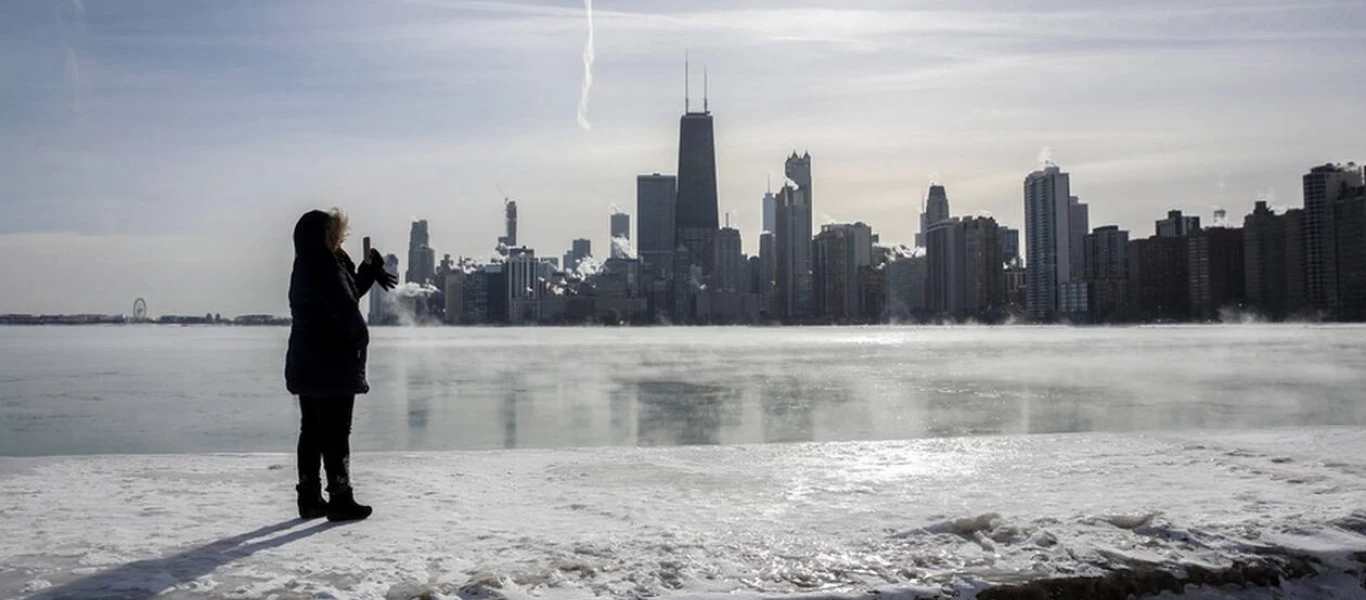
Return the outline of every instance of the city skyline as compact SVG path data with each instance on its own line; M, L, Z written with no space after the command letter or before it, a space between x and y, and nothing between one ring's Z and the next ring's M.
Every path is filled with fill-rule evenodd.
M1232 226L1225 209L1215 209L1209 228L1201 228L1201 217L1175 209L1153 222L1153 235L1129 240L1130 232L1112 224L1090 228L1090 206L1071 191L1070 175L1049 159L1024 178L1022 200L1026 215L1026 262L1019 258L1019 232L989 216L952 216L945 186L931 184L923 201L916 249L884 243L867 223L823 224L816 234L811 219L815 178L811 154L792 152L784 162L785 182L777 195L766 192L760 204L774 231L761 234L759 255L744 256L740 230L715 223L713 128L705 99L703 112L685 111L680 124L679 169L690 190L667 174L637 175L637 198L647 250L642 261L616 243L630 240L629 216L614 208L610 221L613 248L609 259L581 266L591 254L591 240L577 238L559 265L536 258L534 249L500 247L493 264L443 259L440 270L432 270L426 220L413 222L409 248L423 261L408 281L434 287L395 305L383 322L442 322L450 324L603 322L613 324L839 324L961 321L1063 323L1204 322L1270 318L1362 320L1366 291L1366 172L1354 162L1313 166L1302 178L1305 208L1274 212L1261 200L1240 227ZM1272 297L1265 282L1283 277L1284 297ZM514 286L502 275L520 264L524 274ZM667 239L672 232L677 239L671 251Z
M708 64L716 137L718 204L741 232L746 253L757 253L761 199L775 170L774 157L808 150L821 162L812 229L829 222L870 222L887 242L910 243L917 230L920 197L932 178L945 185L959 214L992 213L1002 225L1020 226L1019 180L1046 146L1075 178L1074 192L1092 207L1091 221L1137 230L1169 208L1207 217L1216 205L1246 215L1260 196L1281 207L1299 206L1299 179L1305 166L1361 158L1360 138L1339 124L1361 121L1359 64L1364 58L1351 51L1360 6L1333 2L1092 6L1067 2L1023 9L998 1L955 7L889 8L875 1L838 7L698 3L598 6L595 75L586 131L576 125L584 25L581 8L524 3L397 5L382 11L363 3L280 3L255 13L149 1L117 5L62 3L9 4L0 9L0 21L12 26L0 64L17 74L6 94L15 110L0 118L1 251L25 258L0 273L25 284L0 300L0 312L125 311L130 297L147 296L167 312L283 313L291 225L303 209L338 205L352 213L354 254L363 235L402 257L410 216L429 219L442 254L473 256L489 250L488 233L501 230L503 192L521 204L520 242L549 253L586 234L605 250L610 205L632 206L636 173L666 172L674 164L683 52L691 48L693 65Z
M629 214L614 209L610 219L612 256L584 267L581 263L593 256L590 239L576 238L561 262L525 246L511 247L517 227L515 202L506 202L506 231L487 261L445 254L437 269L427 220L411 222L405 287L396 297L371 289L368 312L371 324L565 324L598 320L607 324L845 324L899 322L939 323L966 320L1084 323L1207 322L1252 319L1364 320L1366 295L1366 173L1357 163L1315 165L1303 176L1305 207L1275 212L1260 200L1238 228L1218 209L1209 228L1201 228L1201 217L1174 210L1154 221L1152 236L1133 239L1115 224L1088 229L1089 206L1070 193L1069 174L1051 162L1024 178L1027 242L1039 258L1027 270L1015 255L1019 232L987 216L950 216L944 186L931 185L922 224L934 219L922 248L880 244L880 236L866 223L825 224L811 237L812 156L792 153L785 162L786 181L776 202L778 234L763 233L758 257L743 255L740 231L728 226L707 232L715 242L713 270L708 274L684 241L658 260L640 259L629 251ZM289 322L269 315L174 315L149 319L144 298L136 298L132 315L0 313L0 324L112 324L153 322L256 325ZM637 176L639 208L662 225L672 219L673 177L655 174ZM697 238L699 226L677 226L679 238ZM399 259L392 253L385 255L385 269L397 276ZM690 152L686 133L680 143L680 163ZM1303 216L1321 210L1320 227Z

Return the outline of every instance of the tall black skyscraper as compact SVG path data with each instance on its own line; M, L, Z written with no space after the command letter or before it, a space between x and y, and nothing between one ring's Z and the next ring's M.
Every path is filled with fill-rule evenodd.
M1326 316L1334 315L1339 307L1339 293L1337 281L1338 267L1334 221L1334 208L1337 201L1355 196L1355 188L1363 187L1363 169L1354 163L1344 165L1328 164L1312 168L1303 178L1303 235L1305 288L1306 298L1310 309Z
M430 240L428 222L423 219L413 221L410 230L410 240L408 258L408 269L405 275L405 281L421 284L428 283L433 277L435 269L434 251L430 247Z
M677 236L676 243L686 247L693 263L699 265L704 276L710 275L714 266L716 233L719 227L713 120L708 109L704 91L704 111L694 112L686 109L680 121L680 135L677 178L677 192L675 221Z

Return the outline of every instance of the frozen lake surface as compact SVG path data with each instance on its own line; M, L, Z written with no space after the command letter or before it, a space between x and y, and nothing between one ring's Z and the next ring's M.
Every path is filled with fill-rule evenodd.
M360 451L687 445L780 442L886 440L989 434L1150 431L1366 424L1366 327L1281 325L1273 326L1099 328L731 328L563 329L375 328L370 356L372 392L358 401L353 446ZM283 386L282 367L287 328L132 327L0 328L0 456L125 453L167 453L287 451L293 447L298 410Z
M1037 591L1108 581L1116 587L1201 598L1282 599L1361 598L1366 514L1366 431L1354 427L1156 434L1100 433L962 437L887 442L358 454L354 459L360 497L377 507L371 520L338 526L292 518L293 457L289 454L123 455L0 459L0 598L257 598L581 600L589 597L756 600L766 597L842 598L1036 598L1050 595L1001 596L1002 586L1032 586ZM1092 587L1090 592L1053 598L1126 598Z

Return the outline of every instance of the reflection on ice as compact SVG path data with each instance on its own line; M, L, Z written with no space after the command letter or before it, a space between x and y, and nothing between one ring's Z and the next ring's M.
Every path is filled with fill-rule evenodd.
M721 443L722 411L734 406L733 390L723 387L697 385L680 381L639 381L638 386L639 427L636 440L639 445L650 446L700 445Z
M796 382L788 379L778 378L767 378L757 387L762 407L763 441L772 443L789 442L802 442L812 440L814 427L813 418L813 399L804 396Z

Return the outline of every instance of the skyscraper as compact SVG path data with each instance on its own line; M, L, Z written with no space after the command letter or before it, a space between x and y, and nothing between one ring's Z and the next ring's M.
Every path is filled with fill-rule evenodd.
M610 235L609 258L618 259L630 259L630 215L624 212L616 211L610 217L609 229Z
M801 188L786 184L779 192L776 216L777 230L774 234L774 249L775 313L779 318L791 322L810 317L812 308L812 286L811 241L812 207Z
M946 193L945 187L941 185L931 185L927 196L926 207L927 222L930 226L950 218L950 208L948 199Z
M812 160L808 151L800 156L794 151L786 160L784 170L786 178L792 181L798 189L802 191L806 203L814 207Z
M424 219L412 222L410 230L410 238L408 254L408 268L405 275L405 281L421 284L425 284L433 277L435 270L435 255L430 246L428 222Z
M929 227L927 210L924 202L922 201L921 210L918 217L918 228L914 236L914 246L920 248L925 248L928 243L927 236Z
M1095 228L1085 239L1085 248L1086 280L1106 279L1127 279L1129 232L1114 225Z
M852 224L825 224L813 240L812 249L813 311L816 315L838 322L854 320L862 318L859 278L861 271L872 266L872 231L868 225L860 222Z
M565 256L564 267L566 271L570 271L578 269L580 264L584 259L592 256L591 247L591 240L584 238L580 238L572 241L571 249Z
M1071 222L1073 214L1069 175L1060 171L1059 167L1051 164L1026 176L1023 187L1026 219L1027 281L1026 289L1028 319L1035 321L1053 321L1059 317L1059 289L1062 284L1072 281L1072 238L1073 228Z
M703 277L709 276L713 270L715 255L715 237L719 226L713 122L710 112L704 108L703 112L685 112L680 121L676 210L675 215L676 243L688 248L691 260L701 267Z
M928 309L934 313L960 318L965 317L985 316L994 309L1003 306L1006 301L999 226L992 217L951 218L932 224L927 234L926 256L928 264L927 290Z
M850 306L845 303L845 289L857 283L850 281L844 266L848 258L849 244L847 238L848 230L844 224L826 224L821 227L812 240L812 313L823 320L838 322L848 318Z
M525 248L510 249L505 269L507 286L505 290L509 321L514 324L533 323L540 319L537 300L540 294L539 263L533 250Z
M1129 232L1111 225L1096 228L1085 237L1084 260L1086 272L1085 280L1089 288L1089 304L1088 311L1090 320L1100 322L1117 320L1123 317L1128 305L1129 261Z
M1156 234L1160 237L1186 237L1193 234L1200 229L1200 220L1198 216L1186 216L1179 210L1169 210L1167 218L1156 221Z
M1307 304L1307 290L1305 230L1305 211L1301 209L1289 209L1282 216L1285 226L1285 258L1286 278L1285 282L1286 306L1291 315L1305 314Z
M1313 168L1303 176L1304 224L1304 269L1306 300L1309 309L1325 315L1332 315L1338 313L1339 301L1337 280L1338 268L1334 222L1334 205L1341 199L1345 199L1355 194L1355 189L1363 186L1362 168L1354 163L1343 165L1327 164Z
M758 255L747 257L746 264L746 291L751 294L762 295L764 287L763 282L765 278L764 271L764 265L762 260Z
M663 277L670 271L675 243L675 213L677 180L674 176L655 173L650 175L638 175L637 180L637 231L636 250L649 277Z
M464 319L464 287L467 274L462 270L454 270L445 278L442 290L444 294L444 303L443 322L453 325L462 323Z
M1179 321L1187 319L1190 314L1188 243L1186 238L1174 237L1163 237L1155 235L1145 239L1132 240L1129 244L1130 307L1139 319L1151 321Z
M920 227L916 237L916 246L925 247L928 242L928 232L936 224L950 218L950 209L945 189L943 185L932 184L925 199L920 216Z
M766 231L760 235L759 243L760 277L755 292L763 295L766 302L772 293L774 282L776 263L776 244L774 232ZM775 203L775 221L774 225L776 228L776 200Z
M1238 228L1214 227L1206 229L1198 229L1186 238L1189 286L1188 295L1191 304L1190 315L1193 319L1209 321L1218 319L1221 310L1227 308L1240 308L1245 302L1245 281L1244 230Z
M517 205L515 201L509 200L505 200L505 235L498 239L499 246L504 249L515 247L518 245L517 238Z
M771 232L776 228L776 212L777 202L776 197L771 191L767 191L763 197L762 202L762 231Z
M895 255L884 267L886 302L886 308L889 316L894 319L909 319L919 315L925 310L927 267L927 259L923 254Z
M1089 230L1089 206L1080 202L1078 196L1069 196L1069 226L1070 236L1069 243L1071 280L1078 281L1085 278L1085 263L1084 240Z
M1336 245L1338 300L1339 309L1336 316L1339 320L1360 321L1366 320L1366 186L1356 188L1353 192L1337 200L1334 205L1334 226Z
M812 260L812 217L813 205L812 186L813 182L811 157L808 152L799 156L795 151L785 160L784 173L789 182L781 188L776 198L775 215L774 248L775 316L788 321L806 319L812 315L813 303Z
M610 217L610 236L613 238L624 238L629 240L631 238L630 225L630 214L618 211L613 213Z
M1257 201L1253 212L1246 216L1244 222L1244 280L1248 304L1269 318L1276 319L1284 318L1288 314L1287 253L1287 218L1283 215L1277 215L1270 209L1265 201Z
M1010 264L1021 258L1020 253L1020 230L1013 228L1004 226L1000 226L999 230L1002 248L1002 258L1005 263Z
M969 316L989 316L992 311L1006 304L1003 269L1004 261L1001 254L1000 227L993 217L967 217L961 220L964 249L963 253L965 274L964 278L966 311Z
M484 266L468 273L461 287L463 313L459 321L468 324L482 324L490 322L490 307L489 288L491 284L491 277L493 269L500 269L502 265L493 264Z
M712 289L734 292L744 292L747 286L742 285L745 279L747 265L742 252L742 242L739 230L729 227L718 230L716 238L716 254L715 261L716 269Z
M963 278L966 274L963 253L963 230L957 218L950 218L935 222L929 226L925 236L927 264L928 263L926 287L927 291L927 308L932 314L954 316L963 314L965 305Z
M422 260L421 255L422 248L427 246L430 239L428 233L428 224L425 219L414 220L412 225L408 230L408 270L402 274L404 282L422 283L427 277L419 277L416 270Z

